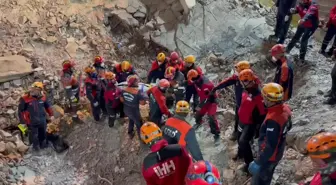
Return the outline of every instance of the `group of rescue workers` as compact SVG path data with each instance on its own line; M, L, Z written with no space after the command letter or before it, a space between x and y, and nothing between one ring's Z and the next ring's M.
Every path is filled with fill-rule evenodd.
M83 81L80 75L76 75L74 61L67 60L62 63L62 69L61 79L65 92L67 103L71 111L73 121L80 122L77 113L80 97L85 95L90 102L93 118L97 122L108 116L108 127L114 127L117 117L121 118L128 117L128 134L132 140L135 135L134 126L140 140L151 148L151 153L143 160L143 175L148 185L221 185L219 171L213 164L204 160L197 140L195 131L201 126L203 117L207 114L210 130L216 144L220 139L220 129L216 115L217 109L218 91L233 85L236 100L234 129L230 139L238 142L238 150L234 160L243 159L245 164L242 170L252 174L252 185L269 185L276 167L284 154L286 142L286 134L292 127L290 107L285 103L292 97L293 81L293 64L285 55L294 45L297 39L303 34L300 58L303 59L306 51L305 35L309 38L312 33L312 29L307 30L308 23L318 11L314 1L304 0L294 9L290 8L295 5L284 4L279 0L277 4L279 9L275 36L279 38L279 43L272 47L271 52L272 60L277 67L274 79L271 83L263 84L252 69L248 61L241 61L234 64L235 73L218 84L211 82L197 65L195 56L190 55L182 59L177 52L172 52L169 57L164 53L159 53L153 62L147 77L148 91L144 89L131 62L125 61L116 64L111 68L105 65L104 58L100 56L95 57L93 63L84 69L86 77ZM31 131L33 150L44 149L48 143L46 139L46 128L48 120L53 120L53 114L47 95L44 91L42 82L34 82L30 90L22 96L18 110L21 123L26 124ZM328 185L336 183L336 133L323 132L314 136L307 142L307 149L312 160L319 166L320 170L309 184L316 185ZM302 19L295 37L287 47L282 45L287 31L285 23L292 18L286 17L295 12L299 13ZM321 53L323 53L332 36L331 32L336 33L336 5L332 10L328 25L331 30L322 47ZM149 120L143 121L140 112L140 105L149 104ZM251 148L254 138L258 138L259 151L255 159L253 153ZM196 123L192 126L187 119L193 111ZM336 98L334 84L330 94L331 98ZM334 44L331 50L335 48Z

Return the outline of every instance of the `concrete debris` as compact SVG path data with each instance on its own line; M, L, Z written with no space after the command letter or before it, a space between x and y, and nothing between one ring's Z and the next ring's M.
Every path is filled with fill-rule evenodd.
M124 26L129 27L129 26L131 27L135 27L139 26L139 21L134 18L133 17L131 14L127 13L127 11L125 10L115 10L111 12L112 16L116 16L122 23Z
M31 73L32 73L32 71L31 64L28 63L26 58L24 56L16 55L11 55L13 56L0 57L0 66L2 66L0 69L0 83L2 82L6 82L12 80L18 79Z
M147 15L146 14L139 11L137 11L133 16L136 18L143 18Z
M127 12L131 14L133 14L138 10L132 6L128 6L126 9Z

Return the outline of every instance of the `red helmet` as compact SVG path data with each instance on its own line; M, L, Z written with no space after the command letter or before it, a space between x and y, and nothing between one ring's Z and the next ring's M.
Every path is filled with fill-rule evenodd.
M214 165L207 161L199 161L194 163L189 167L185 180L186 185L219 185L221 184L219 180L220 180L220 175L218 170Z
M171 61L173 61L175 63L179 58L179 56L177 52L172 52L170 56Z
M277 44L273 46L271 50L271 55L274 56L281 54L284 54L286 50L284 46L285 45L279 44Z
M165 79L161 79L159 82L159 86L161 89L165 89L169 87L170 86L170 82L169 81Z
M67 70L75 66L75 65L74 61L69 60L65 60L65 62L64 60L62 64L63 70Z
M100 56L96 56L94 60L94 64L102 64L104 62L104 58Z
M130 87L137 85L139 83L139 79L137 75L130 75L129 77L128 75L126 82L127 80L127 84L129 88Z

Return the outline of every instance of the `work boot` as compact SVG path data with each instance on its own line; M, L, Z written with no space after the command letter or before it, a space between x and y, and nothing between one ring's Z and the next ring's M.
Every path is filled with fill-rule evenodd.
M325 55L326 54L325 50L320 49L319 52L320 54Z
M333 105L335 105L336 103L336 99L332 97L328 98L325 102L324 100L324 104Z
M324 95L324 97L331 97L332 95L332 91L331 90L327 91Z
M230 136L229 139L232 141L236 141L238 138L238 132L234 131Z
M326 54L329 58L330 57L333 55L333 50L335 49L331 48L330 49Z

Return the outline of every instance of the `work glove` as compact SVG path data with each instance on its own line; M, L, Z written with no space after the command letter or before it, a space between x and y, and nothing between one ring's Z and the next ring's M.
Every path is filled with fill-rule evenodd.
M289 17L290 16L286 15L284 20L285 20L286 23L289 19Z
M96 107L100 104L97 102L96 102L92 104L94 105L92 106Z
M296 9L295 8L291 8L290 11L291 15L292 14L296 13Z
M71 96L70 98L72 103L76 103L78 101L76 97L75 96Z
M254 175L258 173L260 170L260 165L259 165L254 161L250 163L248 169L248 170L250 173L250 174Z

